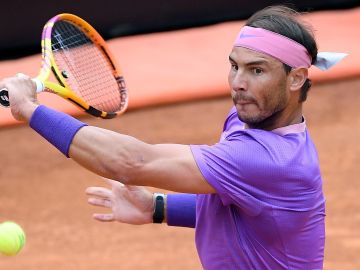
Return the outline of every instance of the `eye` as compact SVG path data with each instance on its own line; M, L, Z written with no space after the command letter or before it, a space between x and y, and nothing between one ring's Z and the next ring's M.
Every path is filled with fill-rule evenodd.
M238 70L238 66L235 64L231 63L231 69L237 71Z
M257 68L253 68L253 71L255 75L261 75L263 73L263 69L256 67Z

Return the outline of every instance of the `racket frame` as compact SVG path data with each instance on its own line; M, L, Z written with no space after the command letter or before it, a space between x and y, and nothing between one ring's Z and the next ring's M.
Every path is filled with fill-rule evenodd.
M124 79L122 75L122 72L118 64L114 61L114 57L109 50L105 42L98 32L88 23L78 16L68 13L62 13L51 18L45 25L43 29L41 45L42 51L42 59L41 68L39 74L36 78L42 82L44 86L43 91L54 93L70 101L81 108L86 112L96 117L107 119L113 118L125 112L128 105L128 95ZM80 97L73 91L71 89L56 63L52 51L52 46L51 37L52 29L56 22L61 21L62 20L67 21L82 29L88 38L91 39L107 59L113 68L113 75L119 86L122 105L120 110L117 112L107 112L99 110L89 105L85 100ZM52 72L59 84L49 81L48 80Z

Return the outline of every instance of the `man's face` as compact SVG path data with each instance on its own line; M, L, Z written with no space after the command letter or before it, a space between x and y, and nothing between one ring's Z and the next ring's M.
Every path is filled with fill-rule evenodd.
M239 119L251 126L259 126L265 120L274 114L285 109L288 104L290 94L287 88L287 76L281 62L276 59L261 53L256 52L242 47L234 47L229 57L231 68L229 73L228 80L231 90L232 99L236 107Z

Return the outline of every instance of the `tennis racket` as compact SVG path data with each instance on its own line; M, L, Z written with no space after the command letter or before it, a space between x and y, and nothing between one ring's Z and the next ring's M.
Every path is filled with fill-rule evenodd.
M126 110L128 102L128 95L125 82L121 71L107 47L105 42L92 26L78 16L64 13L56 16L49 20L45 25L42 34L42 39L41 43L42 51L42 57L41 68L38 76L34 80L37 86L37 92L45 91L56 94L78 106L86 112L94 116L107 119L112 118L122 113ZM6 107L10 107L7 89L0 89L0 104ZM57 82L53 82L48 79L52 72Z

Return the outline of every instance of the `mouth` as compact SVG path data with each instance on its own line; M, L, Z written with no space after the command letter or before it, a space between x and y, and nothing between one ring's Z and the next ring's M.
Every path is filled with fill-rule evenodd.
M254 103L254 102L246 100L242 100L234 102L239 105L245 105Z
M255 104L256 102L253 98L249 97L245 97L244 95L240 95L238 92L237 94L233 95L233 101L235 105L242 105Z
M255 101L251 99L245 99L237 98L239 99L235 99L233 100L235 105L238 105L242 106L251 104L255 104Z

